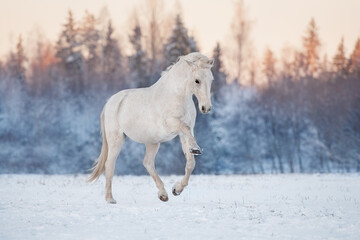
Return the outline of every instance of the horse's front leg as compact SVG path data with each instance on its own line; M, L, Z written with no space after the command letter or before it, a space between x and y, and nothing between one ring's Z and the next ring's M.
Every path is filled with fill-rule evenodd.
M174 118L167 121L168 126L169 126L173 129L177 129L178 132L180 136L180 138L183 137L182 144L184 152L185 156L188 152L194 155L200 155L203 153L202 152L196 141L194 137L193 130L189 126L179 119ZM184 148L185 144L187 148L187 149Z
M144 167L146 168L148 172L154 180L157 187L159 189L158 194L159 199L163 201L168 201L168 196L164 187L164 185L162 181L158 175L155 169L155 165L154 160L155 162L155 157L159 149L160 145L159 143L157 144L146 144L146 151L145 156L143 162Z
M186 158L186 160L185 175L181 181L182 182L177 182L174 186L172 192L175 196L179 195L188 184L190 176L193 171L195 167L195 161L193 153L189 152L189 151L192 147L191 143L191 139L184 135L181 135L180 138L182 146L183 151ZM194 139L193 135L191 137Z

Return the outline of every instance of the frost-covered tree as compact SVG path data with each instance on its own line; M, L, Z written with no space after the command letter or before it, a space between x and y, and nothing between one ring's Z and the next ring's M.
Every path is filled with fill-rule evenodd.
M130 36L129 35L130 44L131 42L133 52L131 56L130 55L128 59L128 63L130 74L130 81L131 79L130 86L133 87L148 87L149 85L147 77L147 60L145 51L143 50L142 41L142 32L139 23L136 23Z
M308 26L304 37L303 38L303 45L305 60L305 71L306 75L314 77L318 72L319 68L319 52L321 47L321 43L319 37L318 31L318 27L315 22L314 18L312 18Z
M194 38L189 36L186 28L183 23L182 17L180 15L176 15L175 21L175 25L171 34L167 42L164 47L164 54L168 65L173 63L176 62L177 58L180 56L188 54L188 53L198 51L197 45L195 40Z
M11 77L16 79L22 84L24 84L26 76L26 71L25 64L28 60L25 54L21 34L18 39L18 41L16 45L16 51L14 52L10 52L9 58L7 62L7 67Z
M70 89L74 92L80 93L84 90L83 61L83 55L81 51L81 40L80 35L75 23L71 9L68 12L67 22L63 25L63 29L61 33L57 42L56 49L56 56L59 60L59 66L62 70L64 75L66 84L69 85Z
M345 55L344 38L342 38L338 46L337 52L336 53L333 59L333 63L335 70L337 73L342 75L347 73L348 61Z
M55 54L55 50L53 44L41 38L39 38L36 45L35 52L30 60L29 69L30 75L29 73L30 82L32 91L37 95L42 95L51 94L53 83L53 79L55 74L55 65L56 61Z
M199 51L199 48L198 48L196 40L194 36L189 36L189 40L190 52L194 52Z
M143 14L145 18L144 30L145 40L145 47L148 54L148 72L151 78L157 77L161 70L160 67L163 54L164 33L162 24L163 20L164 11L164 4L163 0L144 0L144 5Z
M350 57L349 67L349 71L352 73L357 73L360 78L360 38L358 38L355 45L354 49Z
M2 61L0 59L0 79L3 79L5 74L5 67Z
M214 94L215 100L218 100L221 94L221 88L226 85L226 77L227 77L224 69L223 58L222 60L223 54L223 52L219 42L218 41L213 51L214 64L212 68L212 72L214 77L214 81L212 85L212 91Z
M276 70L275 66L276 62L276 59L273 52L268 48L265 53L263 61L263 67L262 71L264 75L265 75L268 82L268 85L272 85L276 77Z
M200 145L209 146L208 150L204 149L204 154L198 162L198 166L206 171L218 174L249 173L262 172L263 167L261 161L261 157L264 153L263 149L265 149L261 142L261 118L258 117L259 113L256 107L252 105L256 97L255 89L250 87L245 88L241 88L235 83L224 86L221 90L223 94L221 101L213 102L214 107L208 118L207 126L204 129L201 125L195 126L195 134L197 129L202 129L201 134L198 140Z
M100 60L100 51L99 47L100 33L96 27L96 23L95 16L87 11L86 11L83 19L80 26L80 32L82 51L84 58L86 69L84 70L85 74L85 78L86 84L91 84L98 79L97 73L99 72Z
M244 2L245 1L241 0L237 1L234 7L234 15L231 26L231 38L229 39L227 52L227 63L230 76L238 83L243 84L246 80L248 71L250 67L251 59L251 53L250 36L251 28L252 24L248 17Z
M322 73L326 73L329 72L329 66L328 55L326 54L324 54L321 64L321 71Z
M104 78L110 88L117 86L118 88L121 84L122 77L123 71L122 59L122 54L117 41L113 35L114 30L111 21L109 21L106 34L105 43L103 50L103 72Z
M10 163L11 163L16 154L11 153L19 151L22 161L24 158L24 151L26 147L26 143L31 139L31 134L33 125L30 117L31 115L32 103L27 86L28 82L26 78L26 70L25 65L27 61L21 36L20 35L16 44L16 48L14 52L10 51L9 56L4 65L4 72L0 76L0 143L4 143L4 145L0 147L0 155L6 153L6 157ZM11 152L9 151L9 144L17 147Z

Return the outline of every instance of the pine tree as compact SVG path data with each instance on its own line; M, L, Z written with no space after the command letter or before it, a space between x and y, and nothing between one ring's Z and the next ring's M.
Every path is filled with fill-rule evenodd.
M82 92L84 87L83 78L83 56L81 50L81 43L78 31L75 27L75 23L72 12L69 9L68 14L67 23L63 25L63 29L57 42L56 51L56 57L60 60L59 63L60 68L64 71L65 76L71 90L75 92Z
M129 37L130 43L132 44L133 50L134 53L130 56L128 61L130 73L130 77L132 82L131 87L148 87L149 85L147 79L146 71L147 67L147 63L146 54L142 46L142 34L141 29L138 23L137 23L134 28L132 33ZM134 81L136 81L136 84L134 84Z
M163 56L163 49L162 49L164 37L163 36L163 29L161 25L164 7L164 4L162 0L148 0L144 2L144 8L145 6L144 12L146 24L145 25L145 47L148 57L148 72L151 77L152 78L156 77L160 72L161 57Z
M0 59L0 79L2 79L5 74L5 68L3 63Z
M35 52L33 56L29 65L30 79L32 89L35 94L46 94L44 93L51 94L50 90L53 83L52 80L52 73L56 62L54 46L48 41L44 41L43 39L39 38L37 44Z
M68 14L67 22L68 23L64 24L64 28L57 42L57 51L56 55L64 65L68 62L72 62L74 57L75 48L78 47L79 44L77 40L77 33L75 29L75 24L72 12L69 9Z
M200 50L198 49L196 41L194 37L193 36L189 36L189 42L190 52L196 52Z
M251 22L248 18L248 14L243 0L236 1L234 8L234 12L235 14L231 25L232 37L232 42L229 56L229 63L231 71L230 74L237 84L241 84L245 83L248 79L246 79L250 69L250 62L251 64L250 54L251 48L249 39L252 26Z
M114 29L113 29L111 21L109 21L106 34L105 44L103 50L103 72L105 80L107 81L110 87L120 86L120 76L122 73L122 55L116 39L113 38L113 35Z
M303 39L303 44L305 59L305 71L306 75L308 75L314 77L317 72L319 68L319 53L321 45L318 34L318 28L316 24L314 19L312 18L309 24L306 32L306 36Z
M100 35L99 31L96 28L96 24L94 15L89 13L90 12L86 11L84 19L83 19L80 31L81 33L81 43L83 47L83 50L88 74L93 76L97 71L98 66L100 61L98 47L99 43Z
M348 63L347 59L345 55L344 40L344 38L342 38L341 41L338 46L337 52L334 57L333 59L333 63L335 70L338 74L345 74L347 73L347 69Z
M360 38L358 38L353 51L350 57L349 66L349 71L352 73L357 73L359 76L360 78Z
M17 45L16 46L16 50L17 68L17 72L16 72L19 79L20 79L23 81L25 81L25 72L26 70L24 65L27 60L27 58L25 55L24 49L23 47L22 38L20 34Z
M175 21L175 25L173 29L172 33L164 47L164 52L167 63L167 65L174 63L177 59L180 56L188 54L188 53L198 51L197 45L195 40L193 37L189 37L187 31L187 30L184 25L182 19L180 15L177 15Z
M263 73L266 77L268 82L268 84L270 87L273 83L275 79L276 75L276 70L275 68L276 60L272 51L268 48L265 53L263 61L263 67L262 71Z
M326 54L325 53L321 64L321 71L323 72L327 72L329 71L328 67L329 68L328 64L329 66L328 59L328 55Z
M7 67L11 76L18 80L21 84L25 84L26 74L25 76L26 71L25 64L28 60L25 54L21 35L20 35L18 39L18 41L16 45L16 52L11 52L9 58L7 62Z
M226 76L225 72L223 68L223 63L222 58L223 52L222 54L222 49L219 42L218 41L213 51L214 64L212 68L212 72L214 77L214 81L212 85L212 90L214 94L215 99L217 100L219 96L221 87L226 85Z

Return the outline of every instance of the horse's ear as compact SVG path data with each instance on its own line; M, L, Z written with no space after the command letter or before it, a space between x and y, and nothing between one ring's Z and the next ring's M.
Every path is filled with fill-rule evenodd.
M208 64L212 66L213 66L215 60L213 59L215 58L210 58L212 59L208 60Z

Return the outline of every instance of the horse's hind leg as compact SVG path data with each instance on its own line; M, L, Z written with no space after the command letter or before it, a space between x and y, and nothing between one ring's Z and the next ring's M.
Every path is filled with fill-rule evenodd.
M106 194L105 198L108 203L112 203L115 204L116 202L112 195L112 181L114 173L115 166L116 160L120 152L125 138L123 133L117 133L111 132L113 133L107 134L108 148L108 153L107 160L105 164L105 168L106 186L105 185L106 190Z
M160 144L156 144L146 144L146 151L145 156L143 162L144 167L146 168L148 172L154 180L157 187L159 189L158 194L159 199L163 201L168 201L168 196L165 189L164 190L164 185L162 181L158 175L155 169L155 165L154 160L155 162L155 157L159 149Z

